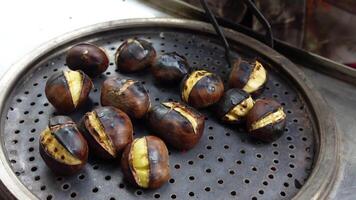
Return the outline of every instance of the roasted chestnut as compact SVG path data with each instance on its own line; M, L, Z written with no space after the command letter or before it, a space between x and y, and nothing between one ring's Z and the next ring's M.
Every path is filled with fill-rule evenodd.
M121 154L126 145L133 141L133 127L130 119L125 113L120 110L113 107L107 106L109 107L97 107L92 111L85 114L81 121L80 127L84 135L88 142L91 151L98 157L105 159L112 159L121 156Z
M144 116L148 110L150 106L150 100L147 92L143 85L139 82L131 79L117 78L110 78L105 80L102 86L101 93L101 104L105 106L113 106L122 110L127 113L131 117L136 118L140 118Z
M252 61L247 61L239 59L234 63L229 77L228 84L230 88L238 88L243 90L251 94L256 95L260 94L262 92L263 88L267 81L267 72L263 66L260 62L256 60Z
M250 111L247 116L247 127L250 134L253 137L266 142L271 142L279 138L282 134L284 130L286 123L286 115L283 110L283 107L277 102L273 100L269 99L260 99L255 102L254 107Z
M168 152L167 148L165 144L162 140L157 137L153 136L146 136L141 138L136 139L130 144L125 148L121 161L121 167L125 177L129 182L135 186L138 186L142 188L149 188L151 189L158 188L168 181L170 177L169 160Z
M199 70L193 72L185 77L181 85L181 95L183 101L191 105L196 108L201 108L209 106L219 101L222 96L224 92L224 86L221 78L217 75L204 70Z
M154 107L147 113L147 121L152 130L161 138L167 143L177 149L183 150L187 150L193 148L197 144L203 133L205 120L203 115L201 114L193 108L176 102L164 102Z
M165 53L158 56L153 63L151 69L151 71L156 80L163 83L167 83L171 84L180 82L186 74L188 74L190 69L189 65L185 57L184 57L180 55L175 52L170 52L172 53Z
M40 134L39 145L40 154L43 159L49 168L55 173L61 175L70 175L82 169L87 161L88 155L88 146L86 141L82 135L77 128L76 124L67 116L57 116L49 119L49 123L46 129Z
M50 77L46 83L45 89L45 93L48 100L59 112L68 113L73 111L83 105L86 101L90 92L91 88L93 87L93 83L87 75L81 71L63 70L65 71L58 72L54 74Z
M131 72L135 72L143 69L151 65L156 55L156 52L151 43L141 39L128 39L122 43L115 54L115 58L116 64L119 70L119 71L128 73Z
M74 46L70 49L68 50L66 58L66 63L71 70L81 70L85 73L91 77L94 77L99 75L104 72L108 68L109 64L109 59L104 49L98 47L93 44L86 43L82 43Z
M236 88L235 88L227 90L220 100L217 104L216 109L218 118L222 120L223 122L233 124L237 124L243 121L245 117L250 110L253 106L254 102L250 95L244 91Z

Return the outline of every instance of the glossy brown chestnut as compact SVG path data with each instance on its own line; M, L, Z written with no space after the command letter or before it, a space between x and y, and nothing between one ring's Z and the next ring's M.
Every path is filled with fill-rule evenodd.
M247 61L239 59L234 62L233 67L230 73L228 84L230 88L238 88L243 90L255 96L260 94L263 90L265 83L266 85L267 79L268 77L267 72L263 66L260 62L256 60L252 61Z
M185 75L189 73L190 69L190 67L185 57L180 55L175 52L170 52L172 53L165 53L158 56L155 60L151 68L151 71L156 80L163 83L173 84L174 83L178 83L182 80Z
M105 80L102 86L101 93L101 104L105 106L113 106L120 109L126 113L131 117L136 118L141 118L145 115L148 110L150 106L150 100L147 92L143 85L139 82L131 79L117 78L110 78Z
M167 148L163 141L157 137L153 136L147 136L140 138L136 139L130 144L125 148L121 161L121 167L126 179L132 184L139 187L152 189L161 187L165 183L167 182L170 177L169 161L169 157Z
M207 107L218 102L223 95L224 91L224 86L221 78L217 75L204 70L199 70L193 72L185 77L182 82L181 87L181 95L183 101L191 105L196 108L200 108Z
M144 40L140 39L128 39L122 43L115 54L115 58L116 64L120 72L127 72L125 73L135 72L143 69L151 65L156 55L156 51L155 50L150 43Z
M247 116L247 126L250 136L266 142L271 142L279 138L283 134L286 123L286 115L283 110L283 107L277 102L273 100L269 99L260 99L255 102L254 107L250 111Z
M81 71L63 70L65 71L58 72L52 75L48 80L45 87L45 93L48 100L59 112L65 113L69 113L75 110L84 104L88 98L90 91L93 86L93 84L89 77Z
M219 119L226 123L235 124L241 123L244 119L245 117L252 108L254 104L254 102L250 95L244 91L236 88L231 89L227 90L216 106L216 113Z
M75 173L82 169L87 161L88 153L88 146L86 141L82 135L77 128L76 124L68 117L64 116L58 116L50 118L48 126L45 130L41 133L39 141L39 146L40 154L43 159L49 168L55 173L61 175L70 175Z
M68 50L66 58L66 63L71 70L81 70L85 73L91 77L94 77L99 75L105 71L108 67L109 63L109 59L104 49L103 49L93 44L85 43L81 43L74 46L70 49Z
M126 145L133 141L133 127L130 119L125 113L120 110L113 107L107 106L109 107L96 107L93 111L86 113L81 121L80 127L83 133L89 144L90 150L98 157L105 159L112 159L118 157L120 157L122 152Z
M164 102L160 104L155 106L148 112L147 117L147 121L152 130L161 138L168 144L180 150L188 150L194 147L198 142L203 134L205 121L204 116L197 111L193 108L183 104L175 102Z

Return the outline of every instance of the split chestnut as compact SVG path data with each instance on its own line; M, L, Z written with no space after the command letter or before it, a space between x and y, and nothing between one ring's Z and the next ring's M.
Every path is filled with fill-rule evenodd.
M49 168L55 173L61 175L70 175L75 173L82 169L87 161L88 153L88 146L86 141L82 135L79 131L76 125L69 117L63 116L57 116L49 119L49 123L46 129L41 133L39 141L39 146L40 154L43 159Z
M142 188L148 188L153 189L161 187L165 183L167 182L170 177L169 161L169 157L167 148L163 141L157 137L153 136L146 136L141 138L136 139L130 144L125 148L121 161L121 167L125 177L129 182L135 186L138 186Z
M113 107L98 107L92 111L85 114L85 115L81 121L80 127L89 144L91 152L92 152L98 157L105 159L111 159L115 158L120 157L122 152L126 145L133 141L133 127L130 119L125 113L120 110Z
M247 61L239 59L234 63L229 77L228 84L230 88L238 88L243 90L255 96L259 95L263 90L265 83L266 85L267 79L267 72L263 66L260 62L256 60L252 61Z
M252 108L254 104L254 102L250 95L244 91L236 88L232 89L227 90L224 95L218 103L216 108L217 114L219 118L222 122L233 124L238 124L242 122L245 118L245 117Z
M131 72L136 72L142 70L147 67L151 65L156 55L156 51L155 50L150 43L144 40L140 39L132 39L130 38L123 42L120 46L115 54L115 58L116 64L120 72L130 73Z
M150 106L150 100L147 92L143 85L138 81L130 79L114 78L109 79L105 80L102 86L101 93L101 101L102 105L107 106L113 106L122 110L126 113L133 118L141 118L145 115L148 110Z
M68 113L72 112L84 104L88 98L90 91L93 86L93 84L91 80L86 74L81 71L63 70L65 71L58 72L54 74L50 77L46 83L45 89L45 93L48 100L58 111L64 113Z
M267 142L271 142L279 138L283 134L286 123L286 115L283 110L283 107L277 102L271 99L260 99L256 101L254 106L250 111L247 116L247 127L251 137Z
M164 102L150 109L147 115L147 120L149 125L154 132L168 144L178 149L183 150L187 150L193 148L198 142L203 134L205 121L204 116L194 109L188 106L175 102Z
M181 85L181 96L183 101L187 103L196 108L202 108L207 107L214 104L218 102L222 96L224 92L224 87L223 83L221 79L218 75L212 73L204 70L199 70L193 72L185 77Z

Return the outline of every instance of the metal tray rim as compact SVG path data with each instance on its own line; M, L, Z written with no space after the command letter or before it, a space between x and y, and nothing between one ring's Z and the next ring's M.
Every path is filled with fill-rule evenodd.
M281 68L289 74L293 74L293 81L299 86L308 102L313 110L313 115L317 122L317 129L320 137L316 138L318 148L316 154L317 158L312 172L306 183L293 199L323 199L328 197L335 185L338 176L341 162L340 157L341 139L336 126L334 118L328 110L327 105L319 93L314 88L297 67L286 58L282 56L277 52L258 41L245 35L229 29L224 29L227 38L231 40L246 46L263 55L268 55L269 59L276 63L279 63ZM12 66L3 76L0 81L0 114L7 108L5 104L8 96L19 79L42 57L49 54L54 50L79 38L104 32L118 29L150 26L180 28L189 29L195 31L209 33L214 33L213 28L207 23L191 20L168 18L155 18L151 19L136 19L111 21L97 24L83 28L74 31L58 37L44 44L26 56L21 60ZM0 189L5 192L5 196L14 197L21 199L37 199L17 178L12 171L4 153L3 148L0 148L0 179L5 187ZM1 127L3 127L5 115L1 117Z

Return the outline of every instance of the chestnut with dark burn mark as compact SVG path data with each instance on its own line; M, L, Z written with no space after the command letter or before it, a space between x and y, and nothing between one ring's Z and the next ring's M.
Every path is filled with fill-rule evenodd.
M227 91L225 93L218 103L216 107L217 115L219 119L226 123L234 124L238 124L242 122L243 121L245 117L252 108L254 104L254 101L249 94L242 90L235 88L234 89L230 89Z
M115 58L116 64L120 72L124 72L127 73L139 71L151 65L156 55L156 52L151 43L141 39L134 39L130 38L123 42L120 46L115 54Z
M198 142L203 134L205 121L204 116L197 111L193 108L176 102L164 102L150 109L147 115L147 121L152 130L161 138L168 144L180 150L188 150L194 147Z
M87 161L88 153L88 146L86 141L82 135L79 131L76 125L69 117L65 116L58 116L50 118L49 123L46 129L41 133L39 141L39 146L40 154L43 159L49 168L55 173L61 175L70 175L75 173L82 169Z
M260 99L255 102L254 107L250 111L247 116L247 127L250 134L249 135L260 140L267 142L271 142L279 138L283 134L286 123L286 115L283 110L283 107L277 102L273 100L269 99Z
M150 100L147 92L143 85L139 82L131 79L117 78L110 78L105 80L102 86L101 93L101 101L102 105L107 106L113 106L122 110L126 113L131 117L136 118L136 119L141 118L145 115L148 110L150 106Z
M50 77L46 83L45 89L45 93L48 100L59 112L65 113L69 113L75 110L84 104L88 98L90 91L93 86L93 84L91 80L86 74L81 71L63 70L65 71L58 72L54 74Z
M66 63L71 70L81 70L89 76L91 77L95 77L106 71L109 65L109 59L104 49L101 48L93 44L87 43L81 43L74 46L70 49L68 50L66 58Z
M185 75L189 73L190 69L190 67L185 57L180 55L175 52L170 52L172 53L167 53L159 55L155 60L151 68L151 71L156 80L163 83L173 84L181 81Z
M263 66L260 62L256 60L252 61L248 61L239 59L234 62L233 67L230 73L228 84L230 88L238 88L243 90L255 96L260 94L263 90L265 83L266 85L267 79L267 72Z
M154 189L160 187L167 182L170 177L169 161L169 157L167 148L163 141L157 137L153 136L146 136L141 138L136 139L130 144L125 148L121 161L121 167L126 179L132 184L137 187Z
M207 107L214 104L219 101L222 96L224 92L224 86L222 81L220 77L213 73L203 70L197 70L186 76L182 82L181 87L181 96L183 101L191 105L196 108L202 108Z
M126 145L133 141L133 127L130 119L125 113L120 110L113 107L107 107L96 107L93 111L86 113L81 121L80 127L83 131L83 133L89 144L91 152L92 152L97 156L103 159L111 159L119 157Z

